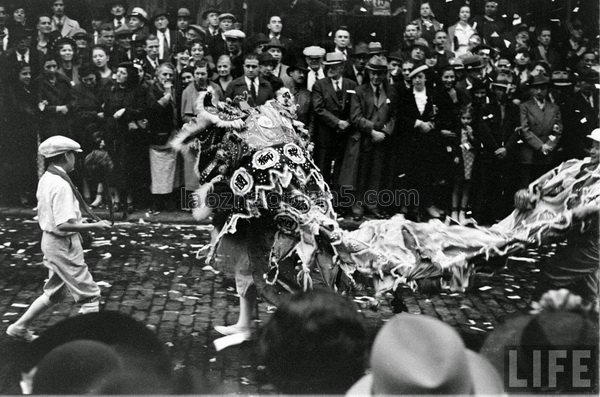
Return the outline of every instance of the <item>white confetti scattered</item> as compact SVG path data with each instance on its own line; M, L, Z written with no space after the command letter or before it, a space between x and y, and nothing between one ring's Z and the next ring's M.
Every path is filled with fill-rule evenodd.
M28 304L17 303L13 303L12 305L11 303L11 307L21 308L25 308L29 306Z
M517 299L521 299L521 297L517 295L511 295L506 297L509 299L515 300Z
M97 282L97 285L101 287L104 287L109 288L113 286L109 283L105 281L101 281Z
M483 286L478 289L481 291L486 291L492 289L492 287L490 286Z

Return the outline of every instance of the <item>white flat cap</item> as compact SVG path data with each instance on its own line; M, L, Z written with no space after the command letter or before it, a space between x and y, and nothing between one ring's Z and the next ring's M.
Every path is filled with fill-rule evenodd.
M317 46L311 46L304 48L303 53L304 56L312 58L321 58L326 55L326 50L321 47Z
M59 135L50 137L40 144L38 151L43 157L48 158L72 151L78 152L82 152L80 144L73 140L69 138Z
M589 134L591 135L587 135L587 137L598 142L600 142L600 128L596 128Z
M232 29L225 32L224 33L224 37L227 39L245 39L246 37L245 33L243 31L236 29Z

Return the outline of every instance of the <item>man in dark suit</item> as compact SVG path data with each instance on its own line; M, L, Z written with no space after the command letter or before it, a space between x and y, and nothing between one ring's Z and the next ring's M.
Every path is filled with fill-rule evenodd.
M153 21L155 29L155 35L157 36L159 43L159 59L162 61L171 61L172 50L178 41L185 41L185 37L181 35L175 30L169 30L169 14L164 10L157 10L153 16Z
M346 62L343 76L356 82L359 86L368 81L368 74L365 68L367 62L370 57L368 53L368 45L364 42L360 42L355 45L353 53L350 54L349 59L352 62Z
M346 142L352 131L350 120L350 108L351 96L355 91L357 83L342 76L345 61L343 54L336 52L326 54L323 64L327 77L319 80L313 85L312 96L313 106L315 113L315 132L313 138L315 145L314 159L326 182L330 184L337 184Z
M269 41L274 39L278 40L282 47L283 58L281 62L287 65L291 65L295 63L295 59L293 51L293 43L291 38L282 35L283 25L281 17L277 15L272 15L269 19L269 23L267 24L268 34Z
M214 61L216 62L220 56L227 53L227 43L226 38L224 34L227 31L232 29L233 24L236 20L235 16L230 13L224 13L219 15L219 30L218 34L212 35L209 36L207 41L208 53L212 56Z
M250 106L259 106L264 104L269 100L274 98L274 93L269 83L259 76L259 60L256 54L251 53L245 56L243 65L244 75L232 81L229 85L226 91L225 96L232 99L237 96L247 96L247 101Z
M14 47L9 49L0 56L0 69L4 76L10 76L16 73L18 65L23 62L30 64L32 77L34 79L38 76L41 70L41 55L37 49L32 48L31 44L33 31L29 29L17 29L12 34L11 41L14 42Z
M520 118L519 107L513 103L511 97L516 88L513 75L503 73L498 75L491 85L492 96L489 104L482 105L479 120L475 120L476 130L482 146L478 159L478 177L477 196L474 201L474 209L477 220L482 224L492 224L508 215L512 207L514 188L509 179L512 174L518 137L518 132L514 131L520 124Z
M378 191L384 187L383 178L387 143L386 138L391 135L394 128L391 116L390 99L388 95L389 90L386 83L388 70L387 60L380 57L372 57L366 66L369 76L369 82L358 87L351 101L351 120L360 137L360 149L358 173L358 200L364 204L360 205L354 204L353 213L356 218L362 218L365 207L369 214L377 218L384 218L377 203L370 197L365 196L367 191ZM344 169L346 167L347 155L344 159Z
M520 147L519 152L520 173L521 179L519 187L526 188L528 184L550 169L553 151L559 142L561 137L563 127L560 108L548 99L548 88L550 81L548 77L537 74L529 85L532 93L532 98L526 102L520 105L521 135L523 143Z
M563 136L566 158L583 158L588 156L588 152L591 142L587 137L593 130L599 127L599 122L598 115L600 111L599 108L598 91L595 87L598 82L598 73L590 69L578 75L576 86L578 91L571 97L570 106L561 106L561 113L565 119L564 124L570 126Z

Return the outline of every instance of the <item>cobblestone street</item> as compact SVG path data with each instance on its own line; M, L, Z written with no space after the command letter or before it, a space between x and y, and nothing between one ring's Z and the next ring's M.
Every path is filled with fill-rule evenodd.
M216 274L209 270L203 270L204 262L196 258L196 251L209 240L209 225L144 223L117 223L109 233L97 234L94 247L86 253L86 260L95 279L102 288L102 309L122 311L153 326L160 340L169 348L176 371L189 371L206 393L235 393L252 394L274 392L266 383L256 359L254 342L232 347L217 353L211 342L220 336L213 330L214 325L230 324L237 319L238 304L232 275L225 271ZM527 311L528 301L534 288L538 261L552 252L529 253L527 258L509 259L505 267L492 275L480 275L475 280L475 285L466 294L446 293L430 296L404 289L403 296L409 311L438 317L458 329L469 348L478 349L487 333L507 316ZM0 222L0 394L20 394L12 363L20 345L4 335L6 327L20 316L26 308L39 294L47 272L43 266L40 248L40 232L37 222L30 218L3 217ZM68 301L54 307L35 322L34 328L39 334L53 324L77 313L78 307ZM363 310L372 337L384 321L393 314L390 294L377 307ZM264 303L259 303L256 330L267 320L273 308Z

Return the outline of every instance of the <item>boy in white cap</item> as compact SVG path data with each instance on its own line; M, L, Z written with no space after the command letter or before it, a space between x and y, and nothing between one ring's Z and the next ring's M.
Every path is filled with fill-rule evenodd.
M69 178L68 173L74 170L76 152L82 151L78 143L66 137L58 135L49 138L40 145L39 152L48 162L47 170L40 179L37 192L39 224L43 232L41 243L44 264L49 270L49 277L43 288L43 294L35 300L18 320L7 328L6 333L10 336L28 341L34 340L35 336L28 328L32 321L52 305L61 301L68 289L76 302L81 303L80 313L99 312L100 289L93 279L84 260L80 232L110 229L111 225L106 221L101 220L91 212ZM82 223L80 204L85 212L97 221L93 223Z

